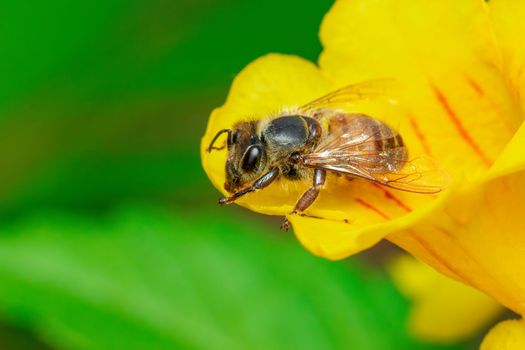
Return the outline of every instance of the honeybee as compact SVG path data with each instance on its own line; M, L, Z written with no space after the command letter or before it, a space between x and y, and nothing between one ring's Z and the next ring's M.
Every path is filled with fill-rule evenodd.
M230 204L240 197L252 192L264 189L280 177L292 181L310 179L312 186L299 198L290 214L301 214L315 202L326 181L327 171L352 178L360 178L384 186L399 190L423 194L433 194L441 191L448 182L448 175L442 171L426 158L420 158L418 162L409 159L407 149L401 135L385 123L368 115L357 113L348 113L339 107L344 104L380 96L391 83L390 79L377 79L346 86L299 107L288 110L276 116L267 117L254 121L241 121L229 129L220 130L211 141L206 151L228 149L228 154L225 166L226 180L224 187L231 195L218 201L220 205ZM213 146L222 134L227 134L226 144L220 147ZM290 224L286 219L281 228L287 230Z

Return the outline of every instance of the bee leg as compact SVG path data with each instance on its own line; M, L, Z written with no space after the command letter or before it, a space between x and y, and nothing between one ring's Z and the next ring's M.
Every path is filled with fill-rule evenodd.
M290 215L297 214L302 212L312 205L317 198L321 189L325 182L326 178L326 170L316 169L314 172L313 182L313 186L305 192L303 194L296 204ZM280 228L287 231L290 226L288 219L285 219Z
M233 202L240 197L248 193L265 188L269 185L278 177L279 173L279 168L272 168L271 170L263 175L259 178L253 183L249 186L242 189L234 193L230 196L219 200L219 205L224 205L229 204Z

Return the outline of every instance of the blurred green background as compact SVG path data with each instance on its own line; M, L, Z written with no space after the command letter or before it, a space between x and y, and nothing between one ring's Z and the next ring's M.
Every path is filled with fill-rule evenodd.
M268 52L291 53L315 60L321 49L317 34L321 19L333 1L270 0L264 1L224 0L147 0L35 1L2 0L0 8L0 348L11 349L471 349L474 342L452 346L439 346L413 340L405 329L409 305L392 284L374 253L341 262L329 262L312 256L301 247L292 234L278 231L278 222L236 207L218 208L215 203L219 195L200 169L199 144L210 111L223 102L232 79L248 62Z

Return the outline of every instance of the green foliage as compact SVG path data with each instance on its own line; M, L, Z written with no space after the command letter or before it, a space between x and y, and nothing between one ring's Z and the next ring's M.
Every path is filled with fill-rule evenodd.
M170 213L164 210L134 207L97 221L73 215L45 213L6 227L0 240L0 297L5 313L18 322L34 326L52 344L58 347L80 349L308 349L423 349L402 331L408 305L384 276L360 269L354 264L347 266L318 259L305 252L296 242L281 237L265 235L248 224L234 224L206 213L186 215Z

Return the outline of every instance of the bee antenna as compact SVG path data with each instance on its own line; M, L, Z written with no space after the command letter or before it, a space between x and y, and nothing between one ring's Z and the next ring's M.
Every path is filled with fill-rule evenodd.
M228 145L232 143L232 130L230 129L222 129L215 135L207 149L208 154L212 150L220 150L224 149L225 145L224 145L220 147L215 147L213 146L215 142L219 137L221 135L224 133L228 133L228 137L227 142Z

